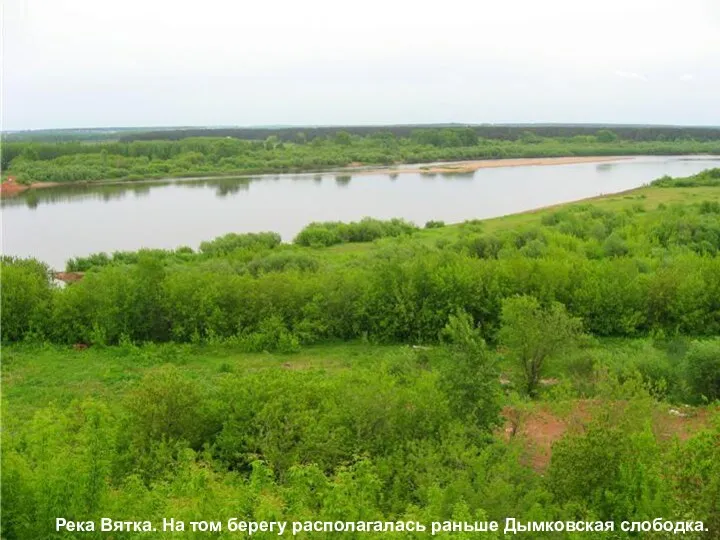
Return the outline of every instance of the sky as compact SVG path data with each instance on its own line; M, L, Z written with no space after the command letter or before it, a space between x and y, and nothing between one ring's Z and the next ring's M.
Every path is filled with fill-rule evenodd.
M2 0L2 130L127 126L213 126L462 123L618 123L720 125L720 0L368 0L358 1L314 0Z

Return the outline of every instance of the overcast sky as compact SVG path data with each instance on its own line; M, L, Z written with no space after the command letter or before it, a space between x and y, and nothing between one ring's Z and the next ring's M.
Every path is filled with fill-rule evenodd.
M318 0L3 0L3 129L178 125L367 124L453 122L469 123L538 122L576 122L720 125L720 0L364 0L360 2Z

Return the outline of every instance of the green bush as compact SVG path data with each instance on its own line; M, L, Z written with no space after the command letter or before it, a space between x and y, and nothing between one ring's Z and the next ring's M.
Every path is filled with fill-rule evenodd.
M445 222L440 220L429 220L431 221L427 221L425 225L425 229L427 229L440 228L445 227Z
M300 340L294 333L290 331L279 316L272 316L261 321L258 326L257 330L242 337L241 342L242 346L247 350L252 352L275 351L283 353L290 353L300 351Z
M612 520L651 519L667 510L664 501L665 495L657 443L649 430L644 430L642 426L625 425L617 420L616 413L600 413L603 420L595 420L581 433L570 433L553 445L552 456L547 479L547 484L556 501L574 515L590 515L599 520ZM611 423L608 418L616 418Z
M0 294L2 318L2 342L18 341L28 337L41 338L49 336L50 329L49 323L52 306L53 291L50 280L50 272L48 266L33 259L17 259L3 256L0 265Z
M197 383L186 378L179 369L171 365L167 365L148 372L128 396L126 406L130 416L128 426L134 440L147 450L152 443L183 441L198 449L206 435L205 431L208 427L203 416L203 399Z
M688 383L693 394L692 399L696 402L720 400L720 339L713 340L692 342L686 356L686 370Z
M415 232L417 228L414 224L395 218L385 221L367 217L358 222L345 223L337 222L314 222L307 226L296 236L294 243L299 245L317 247L328 246L341 243L368 242L385 237L395 237Z
M264 232L260 233L246 233L242 234L230 233L207 242L202 242L200 246L200 252L212 256L216 256L227 255L235 251L242 250L257 250L272 249L278 246L281 242L281 238L278 233L270 232Z
M298 253L286 251L274 253L252 260L247 266L249 273L256 277L260 274L274 272L282 272L290 269L310 272L318 271L319 263L317 259L310 255L305 253Z

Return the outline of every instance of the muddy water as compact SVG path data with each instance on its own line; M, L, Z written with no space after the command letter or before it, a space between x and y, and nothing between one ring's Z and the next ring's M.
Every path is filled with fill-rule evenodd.
M720 167L720 157L640 157L615 162L481 169L473 173L451 175L410 173L396 175L365 173L352 176L346 173L309 174L97 186L68 186L27 192L15 198L2 200L2 252L9 255L37 257L60 270L68 258L100 251L135 250L143 247L170 248L186 245L196 248L200 242L230 232L277 231L288 242L310 221L336 220L349 221L368 216L380 218L402 217L421 225L431 219L452 223L474 218L488 218L597 195L616 192L641 186L663 175L686 176L710 167Z

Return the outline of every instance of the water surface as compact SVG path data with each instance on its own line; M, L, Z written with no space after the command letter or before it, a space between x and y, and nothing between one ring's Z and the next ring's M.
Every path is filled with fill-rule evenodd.
M396 175L373 173L350 175L346 173L305 174L184 181L151 182L98 186L67 186L29 191L1 202L3 254L35 257L61 269L68 258L100 251L135 250L143 247L172 248L185 245L196 248L200 242L230 232L276 231L288 242L309 222L330 220L351 221L367 216L382 218L402 217L421 225L432 219L453 223L475 218L489 218L549 205L638 187L664 175L687 176L707 168L720 166L720 157L641 157L613 162L481 169L469 174L435 174L409 173Z

